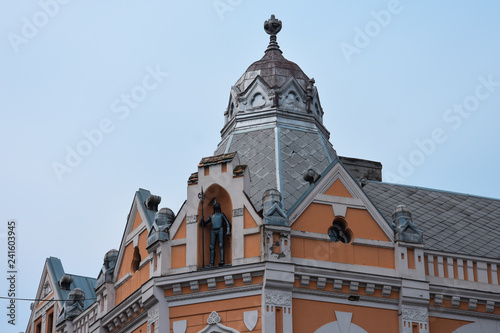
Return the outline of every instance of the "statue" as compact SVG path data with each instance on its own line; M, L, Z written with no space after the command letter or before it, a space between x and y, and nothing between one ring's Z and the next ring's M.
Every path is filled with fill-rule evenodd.
M215 252L215 247L217 240L219 241L220 255L220 261L219 266L224 266L224 222L227 230L225 235L231 235L231 226L224 213L221 212L220 204L216 202L213 206L214 213L205 221L202 220L202 224L203 226L211 222L210 247L210 266L214 266Z

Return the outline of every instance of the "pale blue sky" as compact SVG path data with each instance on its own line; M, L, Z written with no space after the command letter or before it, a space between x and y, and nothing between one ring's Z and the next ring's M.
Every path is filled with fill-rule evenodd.
M39 1L5 1L0 4L1 31L0 36L0 189L0 256L6 257L5 236L8 219L17 219L19 225L18 256L19 264L18 297L34 298L45 258L55 256L62 260L66 272L97 277L105 252L119 245L134 193L140 186L163 198L160 206L178 210L186 196L186 182L202 157L210 156L218 144L230 88L252 62L261 58L269 41L262 24L273 12L284 24L277 40L286 58L299 64L307 75L315 78L325 115L324 122L338 155L376 160L383 163L385 179L395 182L499 198L498 155L500 112L500 45L498 41L500 4L496 1L289 1L223 0L211 1L72 1L64 5L46 7L52 16L43 13ZM59 180L51 165L66 163L67 149L87 149L88 154ZM29 316L29 302L18 302L18 326L7 325L5 316L0 313L1 332L23 332ZM108 130L97 145L86 146L84 133L101 125ZM133 93L141 100L127 115L120 96ZM7 284L0 278L0 296L6 296ZM152 71L162 72L156 81L145 78ZM435 144L428 144L434 133Z

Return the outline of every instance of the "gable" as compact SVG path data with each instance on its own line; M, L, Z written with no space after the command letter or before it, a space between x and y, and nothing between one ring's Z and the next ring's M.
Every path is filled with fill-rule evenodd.
M313 185L292 209L289 215L292 230L297 230L323 234L327 233L335 218L340 218L346 222L348 227L353 233L354 238L384 241L394 241L394 233L391 227L371 202L360 187L337 159L325 171L317 183Z
M343 197L352 198L351 194L349 192L343 184L341 180L337 179L324 193L325 194L333 196L338 196Z

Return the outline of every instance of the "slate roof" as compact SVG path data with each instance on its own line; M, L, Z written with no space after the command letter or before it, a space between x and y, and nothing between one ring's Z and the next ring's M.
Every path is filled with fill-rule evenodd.
M146 215L147 222L150 228L153 225L156 212L156 211L151 210L147 209L146 205L146 201L150 194L152 193L149 191L141 188L140 187L138 191L136 191L136 195L137 195Z
M55 257L48 257L46 261L51 274L54 279L55 286L57 294L57 299L62 300L66 300L71 290L78 288L82 289L85 295L84 309L91 305L91 304L95 302L96 297L95 293L96 279L94 278L71 274L65 272L62 265L61 260ZM74 279L70 286L70 290L65 290L60 288L58 282L64 274L71 276Z
M247 89L257 76L260 76L271 88L280 87L292 76L297 80L304 90L306 90L309 80L307 76L297 64L284 58L280 50L268 50L262 58L250 65L243 75L238 80L235 85L242 93Z
M426 249L451 253L489 258L500 259L500 248L499 244L500 234L500 199L495 199L411 186L400 185L370 181L362 188L388 222L392 223L392 213L396 206L403 204L409 208L413 217L413 222L424 232L424 244Z
M326 139L318 132L309 131L280 127L277 131L273 128L261 129L240 133L232 133L233 137L228 146L223 146L229 151L238 152L241 163L247 165L250 171L251 185L249 196L256 208L260 210L262 197L265 190L270 189L278 189L282 194L285 211L291 207L310 186L303 178L304 173L310 168L321 174L336 157L335 152ZM276 146L280 147L277 154ZM216 153L220 153L220 146Z
M235 154L234 151L233 153L223 154L221 154L214 156L202 158L202 159L199 164L198 167L207 166L218 164L223 164L221 163L229 162L234 158Z

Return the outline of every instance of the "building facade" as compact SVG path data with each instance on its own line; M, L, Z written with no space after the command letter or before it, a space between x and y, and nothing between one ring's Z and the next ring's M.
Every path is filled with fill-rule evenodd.
M323 111L314 79L308 77L298 65L284 58L276 39L282 23L273 16L263 25L271 40L262 59L253 63L231 88L220 141L213 156L202 158L195 172L188 179L186 201L176 214L168 208L159 208L161 198L143 189L136 191L119 249L108 251L92 292L73 285L68 300L53 307L58 319L51 332L67 333L304 332L405 332L500 332L500 250L496 242L500 211L500 200L381 182L381 163L338 156L329 141L330 134L323 124ZM36 304L26 333L48 333L49 329L37 330L40 313ZM52 285L64 278L53 275ZM96 299L88 305L82 299Z

